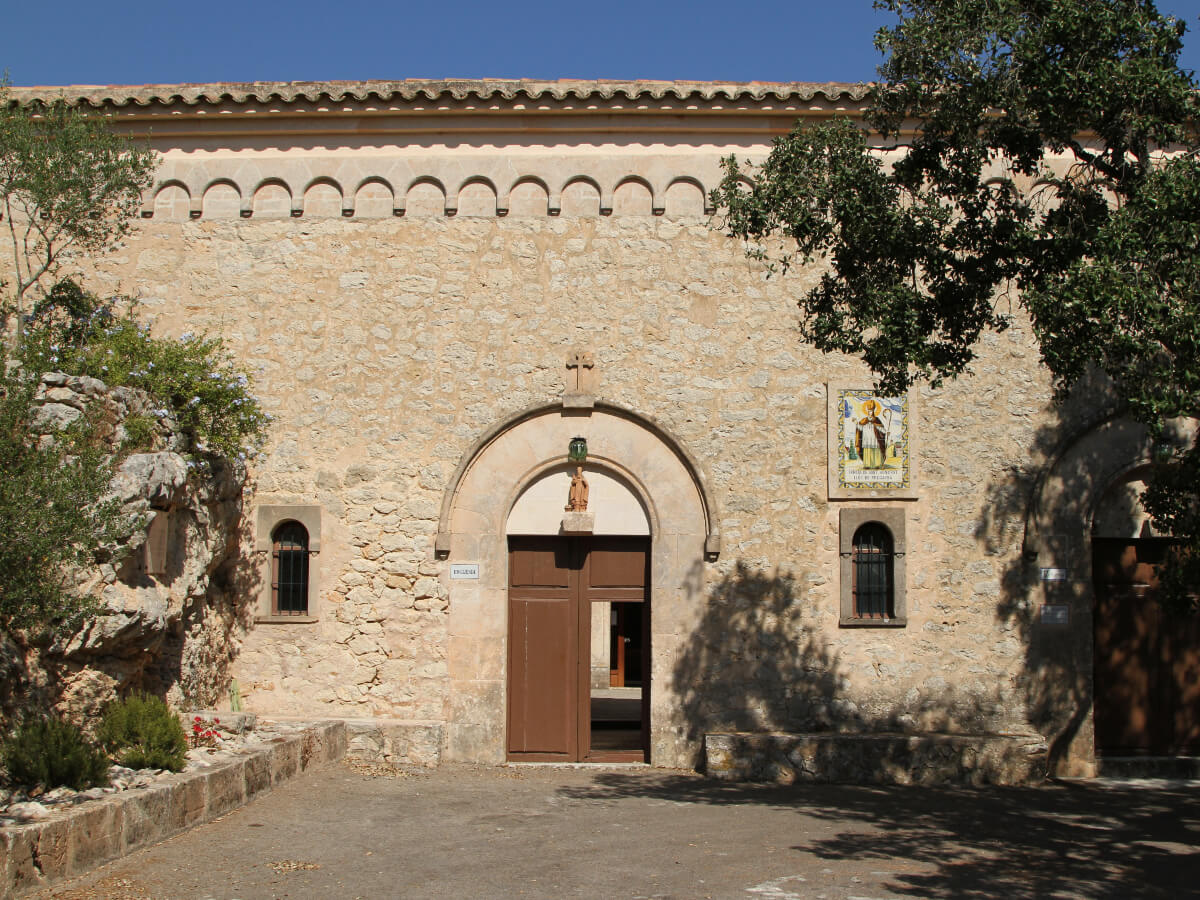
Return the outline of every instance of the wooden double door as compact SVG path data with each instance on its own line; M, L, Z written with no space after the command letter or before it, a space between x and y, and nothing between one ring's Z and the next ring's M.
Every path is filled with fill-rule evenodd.
M1157 594L1158 572L1174 542L1159 538L1137 539L1093 538L1093 559L1096 600L1094 619L1094 676L1096 747L1101 754L1162 756L1200 753L1200 617L1172 613L1164 609Z
M507 753L510 760L551 761L600 761L648 760L649 679L643 676L637 688L593 689L591 682L593 632L601 633L615 614L623 621L636 616L641 639L636 660L622 659L623 667L649 673L649 537L509 537L508 667Z

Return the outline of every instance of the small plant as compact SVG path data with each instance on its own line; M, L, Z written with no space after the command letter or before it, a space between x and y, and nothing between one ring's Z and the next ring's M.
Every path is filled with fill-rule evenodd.
M109 706L103 717L98 730L98 740L120 765L135 769L153 768L181 771L186 763L187 739L179 719L161 699L153 696L134 694Z
M119 449L123 452L135 452L148 449L153 445L154 437L157 429L155 419L147 415L141 414L134 414L125 418L122 424L125 433L125 437Z
M192 725L191 744L192 748L207 747L217 747L217 741L220 736L219 730L220 720L214 717L212 726L208 725L201 716L195 716Z
M79 791L108 783L109 760L101 750L90 745L79 728L70 723L51 717L28 721L3 743L0 753L11 781L17 784L31 787L40 785L47 789L65 786Z

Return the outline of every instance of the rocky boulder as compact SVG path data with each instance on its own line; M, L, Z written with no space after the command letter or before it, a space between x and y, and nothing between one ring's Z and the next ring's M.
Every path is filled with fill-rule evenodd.
M33 428L42 440L53 440L54 433L90 410L99 413L100 433L120 458L110 487L131 525L106 562L75 573L78 588L100 599L103 612L77 633L48 645L37 645L21 635L0 636L0 664L6 682L0 698L4 718L11 715L17 702L52 708L78 722L86 722L123 690L134 688L164 695L177 706L216 705L227 689L227 670L244 617L250 614L236 604L237 539L246 473L243 465L220 457L188 458L187 440L171 417L155 409L145 393L131 388L109 388L99 380L52 373L43 376ZM133 415L156 422L150 448L120 457L128 436L124 424Z

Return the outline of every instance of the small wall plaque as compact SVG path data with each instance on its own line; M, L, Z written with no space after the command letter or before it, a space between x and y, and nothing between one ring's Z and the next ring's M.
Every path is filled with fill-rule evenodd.
M1041 607L1041 624L1046 625L1069 625L1069 606L1064 604L1046 604Z
M1044 582L1059 582L1067 580L1067 570L1064 568L1051 567L1053 568L1044 567L1040 569L1040 580Z
M477 563L460 563L458 564L452 564L450 568L450 576L452 580L478 580L480 576L480 565Z

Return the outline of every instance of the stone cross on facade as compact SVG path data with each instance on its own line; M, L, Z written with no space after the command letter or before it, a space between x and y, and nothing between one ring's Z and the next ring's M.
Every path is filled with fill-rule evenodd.
M566 365L568 372L567 383L562 398L564 408L590 408L594 406L596 379L595 355L589 351L574 351L567 356Z

